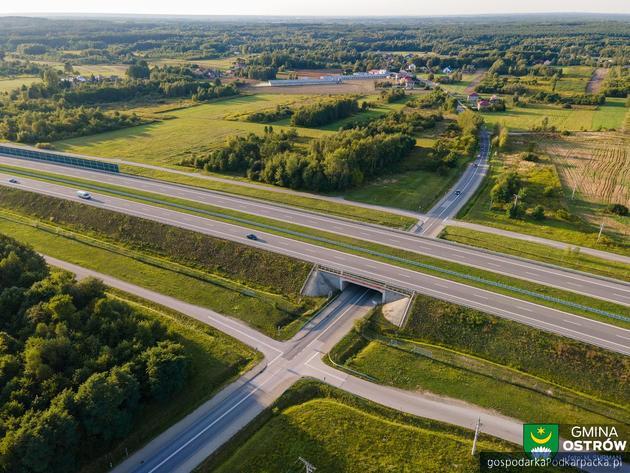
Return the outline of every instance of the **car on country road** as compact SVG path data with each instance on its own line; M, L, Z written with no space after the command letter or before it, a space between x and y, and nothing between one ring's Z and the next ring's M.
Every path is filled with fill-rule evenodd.
M14 184L18 184L20 182L15 178L11 178L7 181L10 183Z
M78 197L82 199L89 200L92 198L91 194L88 192L79 190L76 194L77 194Z
M258 241L260 239L254 234L249 234L245 236L247 237L246 238L250 240Z
M462 193L462 191L458 189L458 190L455 191L455 195L458 196L460 196Z

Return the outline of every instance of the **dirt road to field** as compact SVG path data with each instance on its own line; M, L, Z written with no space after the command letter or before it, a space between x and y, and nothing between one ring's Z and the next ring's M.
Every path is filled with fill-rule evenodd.
M590 80L587 85L586 90L586 94L597 94L601 89L604 80L608 73L610 69L606 68L596 68Z

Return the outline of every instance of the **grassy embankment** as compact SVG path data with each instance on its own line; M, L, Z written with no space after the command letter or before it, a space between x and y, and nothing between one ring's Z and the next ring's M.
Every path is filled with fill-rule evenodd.
M566 189L563 185L553 161L550 157L534 149L540 161L530 162L522 159L520 154L526 151L528 140L514 137L509 149L498 157L493 155L489 176L478 192L460 212L458 217L471 222L487 225L576 245L630 255L630 243L618 230L610 231L607 226L602 237L598 241L599 224L602 218L602 204L593 202L589 204L589 214L597 210L599 216L595 222L585 214L585 207L575 204L581 200L571 200L572 189ZM542 220L534 220L529 214L521 219L512 219L506 215L505 206L492 203L491 190L499 177L506 172L516 172L526 192L525 198L520 200L527 207L532 208L537 205L543 205L546 217Z
M297 456L305 457L317 467L317 471L332 473L387 472L399 471L403 464L405 471L436 471L471 472L478 471L478 456L471 457L472 431L408 415L378 405L315 381L305 380L298 382L273 405L259 416L219 451L210 457L198 468L198 472L301 472ZM514 451L517 447L482 434L478 443L479 451Z
M596 257L591 255L558 249L545 245L460 227L452 226L447 226L439 237L443 239L477 247L556 265L626 281L630 280L630 267L626 264Z
M38 220L26 219L3 212L0 221L0 230L30 244L39 252L140 285L155 291L241 319L270 336L286 338L294 334L323 300L299 296L299 291L310 269L310 264L288 257L147 220L84 206L73 202L41 197L26 193L10 194L3 191L2 208L10 207Z
M423 296L417 296L407 326L401 330L392 326L377 312L367 321L361 324L333 349L331 356L335 362L368 376L379 382L411 390L420 390L451 397L494 410L527 422L592 423L628 422L630 417L627 373L630 365L627 357L474 310Z
M234 339L208 326L177 312L123 292L110 289L109 295L131 304L142 314L151 320L157 320L165 325L178 342L182 344L191 361L190 376L185 387L172 399L167 403L152 403L147 405L138 416L130 434L106 455L96 460L81 470L87 473L108 470L110 462L117 463L126 457L125 450L132 452L181 419L215 395L221 388L247 370L260 360L260 354Z
M177 210L210 218L255 228L259 227L266 232L287 236L299 240L371 258L417 271L425 272L497 292L521 298L622 326L630 326L628 322L596 313L586 308L575 307L520 292L524 290L533 291L540 295L551 296L564 300L616 314L626 314L626 308L617 304L546 286L430 257L411 252L351 238L247 214L202 205L189 201L162 197L113 186L97 186L99 191L116 195L117 189L124 189L126 198L143 202L148 198L161 200L150 200L151 204L168 208L175 205ZM7 196L19 196L23 194L30 194L29 199L50 199L50 197L38 197L34 194L16 190L0 188L0 192ZM5 207L24 211L21 196L12 199L5 198ZM80 180L80 187L95 190L94 185ZM510 287L497 287L496 282L509 285ZM470 277L485 279L479 281ZM34 214L41 218L42 214ZM455 275L449 271L457 271Z

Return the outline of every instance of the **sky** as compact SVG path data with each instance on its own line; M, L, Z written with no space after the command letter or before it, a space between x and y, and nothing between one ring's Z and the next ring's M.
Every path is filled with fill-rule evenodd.
M0 15L23 13L106 13L204 15L298 15L321 16L407 16L518 13L543 12L590 12L630 14L630 0L429 0L403 0L395 1L373 0L238 0L234 1L218 0L25 0L16 1L0 0Z

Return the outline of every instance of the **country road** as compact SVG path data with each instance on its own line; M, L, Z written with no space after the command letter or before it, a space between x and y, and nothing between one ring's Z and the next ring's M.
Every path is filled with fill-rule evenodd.
M480 417L484 433L518 444L522 441L522 422L458 400L413 392L374 384L323 364L322 358L352 327L356 320L363 317L378 301L378 295L373 291L352 285L342 293L317 316L313 323L286 342L278 342L255 331L241 322L202 308L54 258L46 257L48 263L75 273L79 279L91 276L101 279L109 286L126 291L191 316L261 351L266 358L262 364L226 387L215 396L186 417L165 431L113 469L113 473L144 473L189 472L252 420L301 377L312 377L374 402L411 414L472 429Z
M490 144L490 136L487 130L484 129L480 134L480 147L479 152L475 160L466 169L460 178L444 196L427 212L426 216L421 217L418 223L412 228L412 232L429 237L437 237L445 225L446 221L456 216L459 211L470 199L475 193L483 181L487 173L489 166L489 158L491 149Z

